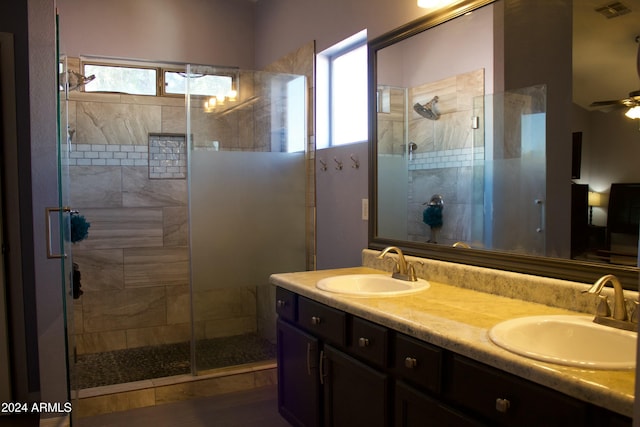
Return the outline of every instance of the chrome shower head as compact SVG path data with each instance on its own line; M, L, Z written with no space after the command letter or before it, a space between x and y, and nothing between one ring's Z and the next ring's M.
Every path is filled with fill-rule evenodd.
M85 76L77 72L73 71L68 71L68 72L60 74L59 78L61 87L62 86L68 85L68 91L78 90L85 85L95 79L95 75Z
M434 96L432 100L427 103L423 105L419 103L414 104L413 108L419 115L430 120L439 120L440 114L435 110L435 105L438 101L438 96Z

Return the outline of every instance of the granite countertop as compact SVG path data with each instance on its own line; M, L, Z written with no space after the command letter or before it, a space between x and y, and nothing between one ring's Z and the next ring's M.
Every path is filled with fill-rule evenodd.
M431 287L425 291L401 297L373 298L355 297L323 291L315 287L318 280L327 277L346 274L390 274L367 266L341 269L275 274L271 276L271 283L306 297L398 331L569 395L630 417L633 413L635 370L588 370L538 361L514 354L499 347L490 341L487 331L496 324L515 317L562 314L585 315L573 311L491 294L431 281Z

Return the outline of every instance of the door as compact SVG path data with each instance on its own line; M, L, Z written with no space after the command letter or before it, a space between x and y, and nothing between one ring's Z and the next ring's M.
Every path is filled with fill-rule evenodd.
M387 375L371 368L329 345L325 345L321 357L322 374L323 378L325 426L344 427L360 426L375 427L382 427L390 425L389 413L388 409L390 401L389 380Z

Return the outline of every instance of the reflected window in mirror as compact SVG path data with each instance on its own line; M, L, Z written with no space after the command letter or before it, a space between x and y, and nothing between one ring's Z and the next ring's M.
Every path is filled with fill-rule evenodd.
M347 144L366 141L368 136L367 58L366 29L325 50L317 55L317 89L316 93L317 115L316 119L317 129L317 136L316 145L318 149Z

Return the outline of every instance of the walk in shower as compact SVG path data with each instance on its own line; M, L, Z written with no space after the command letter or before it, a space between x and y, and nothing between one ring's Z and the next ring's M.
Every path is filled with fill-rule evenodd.
M267 280L271 273L306 269L305 218L306 183L305 152L307 145L305 76L188 65L179 73L184 79L185 96L167 97L72 91L63 111L68 117L67 154L70 204L90 223L88 238L72 246L72 257L81 274L81 295L72 303L76 362L72 367L73 389L83 389L181 374L200 375L219 368L256 363L275 359L275 319L272 290ZM199 82L206 76L227 76L231 86L230 93L214 97L199 93ZM80 59L67 58L68 67L80 73Z

